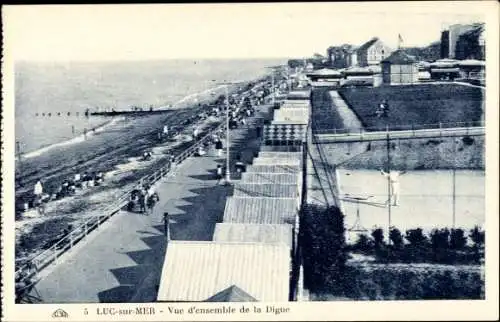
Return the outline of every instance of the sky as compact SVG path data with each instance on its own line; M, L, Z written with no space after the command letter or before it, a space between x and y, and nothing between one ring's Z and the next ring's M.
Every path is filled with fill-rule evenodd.
M316 3L195 4L117 5L13 6L3 6L4 39L6 48L15 60L42 61L86 61L215 58L260 58L309 57L314 53L325 55L327 47L344 43L359 45L376 36L393 48L397 47L398 33L403 39L403 46L424 46L439 39L441 30L450 24L484 21L483 13L489 10L486 6L492 2L459 2L446 2Z

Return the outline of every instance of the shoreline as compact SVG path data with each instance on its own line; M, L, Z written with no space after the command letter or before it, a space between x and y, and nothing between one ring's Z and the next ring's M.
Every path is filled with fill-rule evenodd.
M217 91L223 89L224 86L217 86L217 87L186 95L183 98L171 105L160 107L153 110L153 112L167 113L174 110L190 108L193 104L202 103L211 99L210 96L195 102L190 102L191 99L207 94L209 95L213 93L216 95ZM28 151L24 153L20 154L21 159L35 157L47 152L54 148L74 144L79 143L85 140L85 135L81 134L69 139L45 145L38 148L32 151ZM141 112L126 110L115 111L117 118L107 121L95 128L95 131L89 130L87 133L87 139L91 137L94 133L98 133L120 121L124 120L128 116L137 116L133 113L141 113L149 115L152 114L149 110L139 111ZM113 112L91 112L90 115L98 116L102 114L92 114L95 113L108 113L108 116L114 117ZM15 161L19 161L19 156L15 156ZM181 106L181 104L185 104L187 106Z
M89 130L86 135L82 134L76 136L70 139L46 145L41 147L37 149L20 155L21 159L29 159L34 157L39 156L55 148L60 147L76 144L82 142L98 133L102 132L113 125L120 121L122 121L125 119L123 117L119 117L108 121L100 125L93 130ZM19 161L19 156L15 157L15 161Z

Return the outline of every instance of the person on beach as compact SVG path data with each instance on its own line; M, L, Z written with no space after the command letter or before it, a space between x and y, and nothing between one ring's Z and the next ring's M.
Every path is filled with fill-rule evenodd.
M99 171L96 176L96 184L99 185L104 181L104 177L103 173Z
M89 187L94 187L95 185L95 175L91 175L90 177L89 175L88 186Z
M221 181L223 178L223 170L221 165L217 165L216 174L217 184L216 182L217 186Z
M74 186L78 188L81 188L81 177L80 173L76 173L74 176L73 181Z
M34 186L34 190L33 190L36 202L40 200L43 193L43 186L40 180L38 180Z
M87 172L85 172L82 178L82 189L84 189L88 187L88 183L90 179L90 178Z
M198 138L199 134L199 130L196 126L193 130L193 140L195 140L195 142Z
M393 206L398 206L399 204L400 187L399 182L399 177L407 172L405 171L399 171L391 170L387 173L385 172L381 169L380 171L382 175L389 179L390 187L390 191L389 198L386 202L387 205L393 201Z

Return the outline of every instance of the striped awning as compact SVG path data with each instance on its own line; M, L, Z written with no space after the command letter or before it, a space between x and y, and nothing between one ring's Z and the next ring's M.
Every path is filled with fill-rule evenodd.
M295 145L302 144L306 139L306 124L272 124L270 125L265 125L264 130L263 137L265 145Z

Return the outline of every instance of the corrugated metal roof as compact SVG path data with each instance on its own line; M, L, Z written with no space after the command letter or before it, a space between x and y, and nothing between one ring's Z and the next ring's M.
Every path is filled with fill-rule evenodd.
M292 165L299 166L301 161L300 159L289 157L291 158L280 158L276 157L272 158L260 157L256 157L258 158L253 159L253 164L256 165L270 165L274 164L281 165Z
M310 112L309 109L301 108L289 108L287 109L282 109L274 111L273 122L274 125L276 121L287 121L290 123L295 123L300 122L300 124L308 124Z
M288 301L289 287L290 253L289 247L281 244L218 242L202 242L170 241L168 245L157 299L161 301L205 301L224 290L234 285L258 301L273 302Z
M298 99L309 100L310 96L310 91L306 90L308 91L292 91L288 93L287 98L290 99Z
M300 166L288 165L280 165L274 164L272 165L251 165L247 166L246 172L249 173L253 172L272 173L282 173L295 174L300 173L298 172L302 170Z
M298 189L297 184L257 184L237 183L233 185L234 189L233 195L239 197L274 197L293 198L298 197Z
M282 108L310 108L311 106L309 101L295 100L287 100L283 102L284 103L280 106L280 110Z
M276 157L291 156L295 158L301 158L302 156L302 152L298 151L289 151L291 152L285 151L260 151L258 154L259 157Z
M272 173L262 173L250 172L242 173L242 177L241 182L244 183L253 183L264 184L268 183L273 184L298 184L300 179L300 175L296 174Z
M243 197L229 197L227 200L224 215L224 222L229 223L233 222L238 223L269 224L289 224L294 225L298 207L296 198L276 198L254 197L245 198Z
M289 224L259 224L237 223L217 223L215 228L214 237L214 241L221 242L249 242L258 243L279 244L283 244L291 249L293 244L293 226Z

